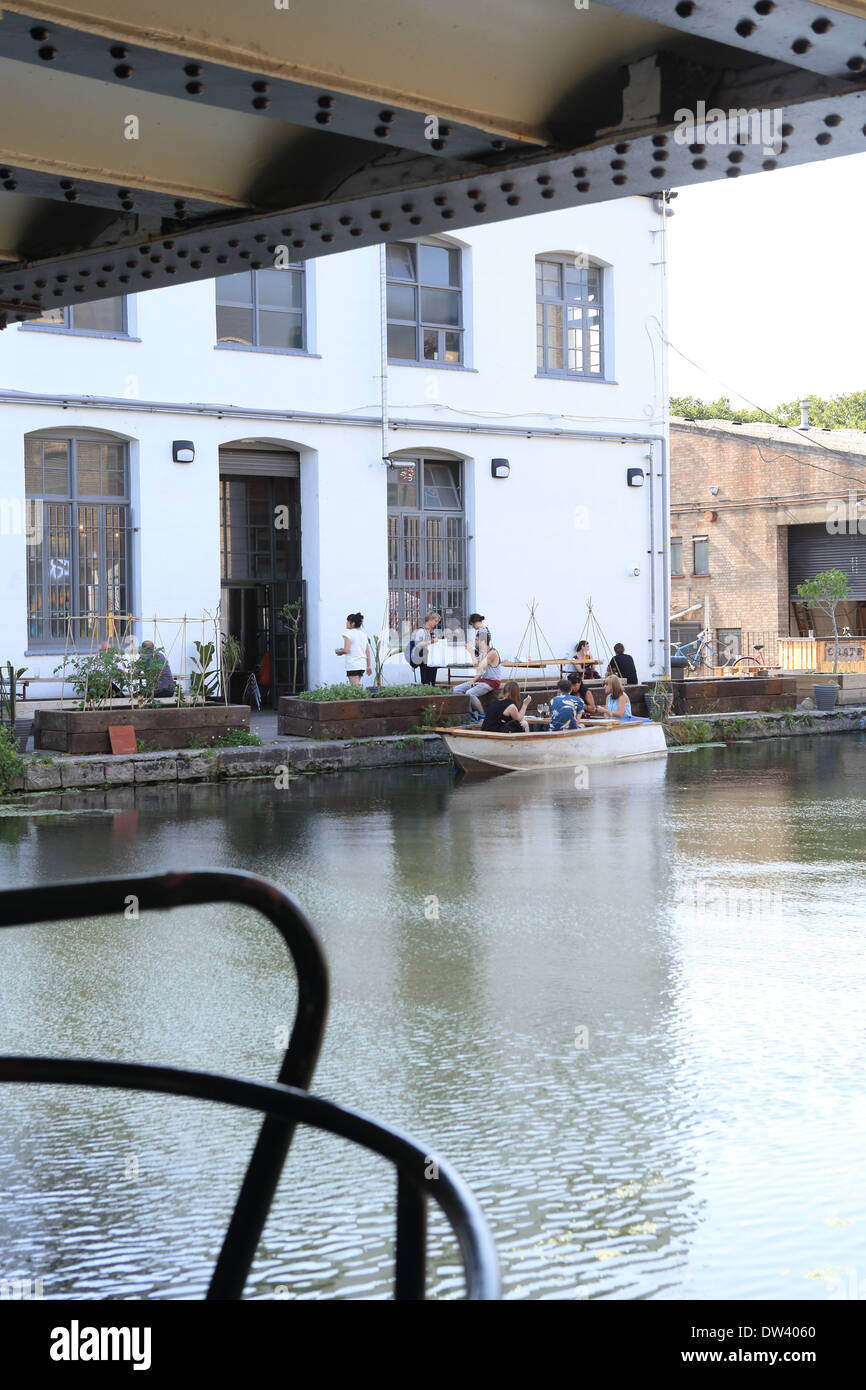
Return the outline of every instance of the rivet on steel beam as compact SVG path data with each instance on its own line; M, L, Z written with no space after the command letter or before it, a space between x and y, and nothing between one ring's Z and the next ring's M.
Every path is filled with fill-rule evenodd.
M189 77L197 77L201 75L202 71L202 66L194 63L190 63L184 66L184 73Z
M582 181L577 183L576 188L579 193L584 193L589 192L592 184L588 181Z
M664 134L657 134L652 136L652 142L653 146L661 148L668 144L668 136Z
M701 154L705 152L706 146L703 144L692 144L688 147L691 154Z
M783 137L788 137L794 133L794 126L789 123L785 123L780 127L780 132Z
M336 99L332 96L326 95L320 95L317 100L317 103L320 108L329 109L333 108Z
M551 176L546 174L538 175L536 181L541 185L549 185L551 182Z
M745 157L744 152L741 150L737 149L728 154L728 161L731 163L739 163L743 161Z
M350 236L355 237L359 237L363 235L363 230L360 228L352 228L350 232ZM449 213L443 213L443 216L452 215Z
M447 143L444 139L438 138L431 141L431 148L437 151L440 151L446 148Z
M392 222L384 221L379 224L381 230L387 232L392 229Z
M576 178L584 178L587 176L588 170L582 166L572 169L573 176Z
M691 0L680 0L675 9L678 16L682 18L690 18L695 12L697 5Z
M842 117L836 113L832 113L824 118L824 123L829 127L836 127L842 123Z
M447 197L443 195L438 195L433 198L434 205L441 207L447 205L448 201Z
M38 49L38 57L44 61L51 61L57 56L57 52L56 48L49 46Z
M255 81L251 84L252 90L258 93L265 93L269 91L270 84L266 81L261 79Z
M708 168L708 161L703 158L697 158L692 161L692 167L697 170L702 170Z
M145 270L141 272L142 279L149 279L153 277L153 271Z
M325 243L329 243L333 242L334 238L333 234L326 233L322 235L321 240Z
M315 118L316 122L322 125L328 125L331 121L331 115L326 111L321 111L316 114Z
M305 239L295 239L292 243L294 247L299 249L305 246Z
M491 147L496 150L500 151L507 149L507 141L500 139L495 139L491 141Z
M201 268L203 264L202 260L195 259L190 261L190 267L197 270Z
M813 21L811 25L812 30L817 34L822 35L828 32L833 27L833 23L829 18L821 17Z
M15 190L17 187L17 181L13 179L6 179L3 184L4 188L11 191Z
M229 257L225 255L217 255L216 260L217 264L227 264L229 260Z
M134 202L130 199L124 201L121 205L124 210L132 210L134 207Z
M505 182L500 185L502 191L506 193L512 192L515 186L513 182Z
M750 37L757 30L757 25L753 21L747 20L741 20L735 26L735 32L740 36L744 38Z
M486 211L487 205L485 201L479 201L474 204L474 210L479 213Z
M556 197L556 190L552 188L544 188L541 193L542 198L549 199Z
M389 124L393 122L395 118L395 113L390 110L384 110L379 113L379 119L386 124Z
M766 171L772 171L778 167L778 162L774 159L768 159L762 162L762 169Z
M627 181L627 176L622 174L614 175L612 182L616 185L620 186L624 185Z
M254 240L259 243L265 243L267 240L267 235L264 233L259 233L254 236Z
M50 36L50 32L47 28L41 27L34 27L30 29L30 36L36 41L43 41Z
M200 82L190 82L186 84L186 90L189 94L194 95L201 94L204 90L204 85Z
M413 225L420 225L423 221L423 217L416 215L410 218L410 223Z
M615 145L615 152L618 154L625 154L629 152L631 148L630 144L625 142Z
M240 246L240 240L236 238L229 240L227 244L230 248L234 249Z
M791 49L799 55L803 55L811 49L812 45L808 39L802 37L795 40L791 45Z
M846 66L853 71L859 71L866 67L866 60L859 56L855 55L847 61Z
M344 226L351 226L353 219L350 215L345 214L338 219L340 224Z
M263 110L268 108L270 104L270 98L263 96L258 96L253 99L251 104L255 110Z
M132 67L127 64L120 64L114 68L114 73L117 78L122 79L127 79L132 75L133 71Z
M774 0L757 0L754 6L754 10L762 16L766 16L772 13L776 7Z
M414 211L415 204L408 202L401 205L401 211L405 213L409 213Z
M738 167L734 166L728 168L725 172L728 177L738 177L742 171Z
M626 168L626 161L621 159L615 159L610 162L610 167L615 170L622 170Z
M514 194L507 197L506 201L508 205L513 206L519 205L520 201L520 195Z
M383 211L380 209L375 209L370 211L370 215L373 220L380 220L383 216Z
M828 131L819 133L815 140L819 145L826 146L832 142L833 137Z
M118 45L110 47L109 52L111 57L117 60L126 59L128 56L128 49Z
M662 166L651 169L650 174L653 179L659 179L663 177L666 172L665 168Z

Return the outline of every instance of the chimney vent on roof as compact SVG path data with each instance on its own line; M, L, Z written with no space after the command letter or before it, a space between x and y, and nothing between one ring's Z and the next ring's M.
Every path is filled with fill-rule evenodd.
M810 421L809 416L810 404L808 400L801 400L799 403L801 415L800 429L806 429L810 428Z

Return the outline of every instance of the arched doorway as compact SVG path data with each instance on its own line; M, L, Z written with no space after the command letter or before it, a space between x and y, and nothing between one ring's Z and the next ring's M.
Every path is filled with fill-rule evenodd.
M235 637L241 648L241 666L232 678L231 698L239 699L251 671L255 673L262 691L263 704L275 708L280 696L302 688L306 680L305 641L305 597L301 568L300 455L283 445L244 439L220 448L221 608L222 631ZM300 626L296 636L281 616L285 604L300 604Z

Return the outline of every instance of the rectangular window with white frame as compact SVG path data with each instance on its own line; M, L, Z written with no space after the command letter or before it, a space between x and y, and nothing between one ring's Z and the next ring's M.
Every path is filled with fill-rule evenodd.
M694 536L693 541L693 575L709 575L710 571L709 564L709 542L707 536Z

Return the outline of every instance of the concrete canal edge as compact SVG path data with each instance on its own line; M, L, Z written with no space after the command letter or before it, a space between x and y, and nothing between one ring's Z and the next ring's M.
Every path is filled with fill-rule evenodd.
M210 782L252 778L277 779L282 773L288 776L448 762L448 752L438 735L426 734L365 740L297 741L220 749L163 750L132 755L72 755L37 753L25 755L25 775L13 790L26 793L178 782Z
M217 782L257 778L277 779L281 774L295 776L346 771L447 763L449 754L440 736L433 734L354 740L291 740L286 742L224 749L180 749L130 755L25 755L25 776L14 787L16 793L40 793L79 789L102 789L160 783ZM832 711L800 710L766 713L747 712L670 717L666 728L669 747L843 733L866 729L866 706L844 706Z
M706 713L669 717L665 728L669 748L711 743L763 740L812 735L825 735L860 731L866 728L866 705L845 705L829 711L795 709L767 712Z

